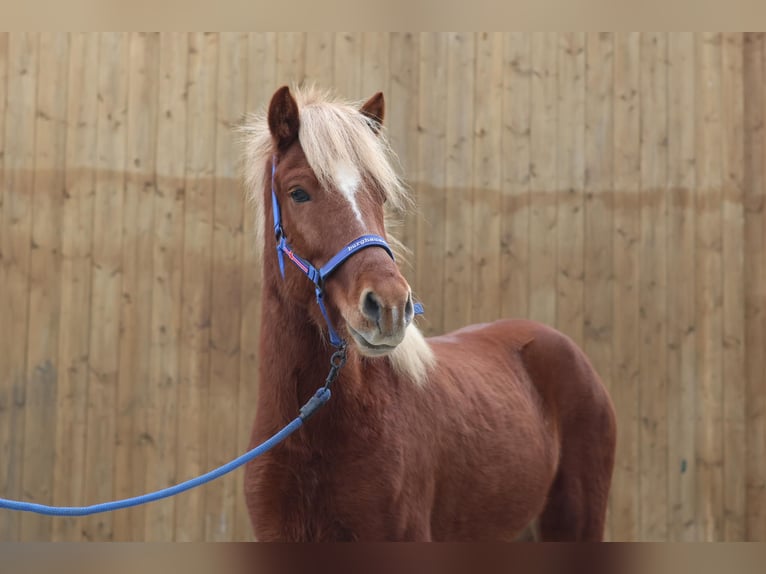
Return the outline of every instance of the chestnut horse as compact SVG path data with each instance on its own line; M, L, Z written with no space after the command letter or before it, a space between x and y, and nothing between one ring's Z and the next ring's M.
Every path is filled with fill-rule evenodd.
M616 429L612 401L584 353L566 336L549 327L527 320L506 320L470 326L442 336L425 339L413 322L414 306L410 287L385 247L376 244L353 253L323 283L327 320L315 300L315 291L292 253L319 268L360 235L373 234L386 238L386 210L407 206L407 192L393 165L393 156L383 131L384 99L378 92L360 108L311 89L284 87L275 92L265 113L251 118L244 127L247 185L257 214L258 240L262 246L263 288L259 388L252 444L260 443L294 418L300 408L324 382L332 352L332 326L349 343L347 361L334 384L332 400L289 440L247 466L244 491L256 538L262 541L462 541L515 539L533 523L541 540L601 541L614 460ZM283 237L289 240L290 249L273 255ZM279 268L285 252L292 261Z

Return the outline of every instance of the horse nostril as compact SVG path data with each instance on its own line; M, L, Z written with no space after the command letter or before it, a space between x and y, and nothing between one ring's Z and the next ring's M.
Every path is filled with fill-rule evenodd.
M412 297L409 293L405 306L405 321L408 325L414 317L414 309L412 301Z
M381 306L375 294L371 291L369 291L364 298L362 308L362 312L367 319L376 323L380 320L381 312Z

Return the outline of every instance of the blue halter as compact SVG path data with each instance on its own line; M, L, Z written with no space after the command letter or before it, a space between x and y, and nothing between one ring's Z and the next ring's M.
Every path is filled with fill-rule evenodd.
M272 158L271 189L274 226L274 230L277 243L276 247L280 272L284 280L284 259L285 255L311 280L315 287L315 293L317 302L327 325L331 344L338 348L345 346L345 342L337 333L332 325L324 303L324 281L329 276L344 262L354 254L366 248L375 246L383 248L395 262L394 254L385 239L377 235L371 234L363 235L353 240L343 248L324 265L318 269L308 261L296 254L287 242L282 225L280 208L275 189L276 158ZM413 306L415 315L423 314L423 305L415 302Z

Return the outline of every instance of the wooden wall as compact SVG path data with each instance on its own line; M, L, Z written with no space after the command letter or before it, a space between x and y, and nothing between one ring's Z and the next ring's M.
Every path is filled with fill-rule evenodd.
M505 316L530 317L558 326L583 346L608 384L619 414L619 449L608 526L613 540L766 540L766 93L766 47L763 34L194 34L0 34L0 496L60 504L84 504L143 493L199 474L245 451L254 411L260 282L253 255L252 214L244 206L237 164L239 149L229 127L286 81L316 81L356 100L383 89L388 103L387 124L419 205L397 232L414 251L408 275L427 308L428 334ZM82 519L53 519L0 511L0 540L237 540L251 537L238 473L205 487L150 506Z

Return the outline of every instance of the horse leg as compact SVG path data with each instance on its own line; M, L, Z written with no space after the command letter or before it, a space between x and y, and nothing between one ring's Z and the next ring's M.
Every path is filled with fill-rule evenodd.
M579 440L564 447L558 472L550 489L547 501L540 518L540 534L542 541L603 541L609 490L614 460L613 442L607 439L600 442L599 437L591 435L592 441Z
M557 428L560 445L557 470L540 518L540 536L543 541L599 541L603 539L608 497L614 463L616 440L616 423L613 405L597 374L581 349L561 333L536 323L532 328L530 341L523 347L522 358L532 379L552 406L557 418Z

